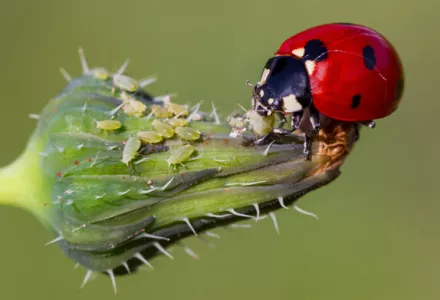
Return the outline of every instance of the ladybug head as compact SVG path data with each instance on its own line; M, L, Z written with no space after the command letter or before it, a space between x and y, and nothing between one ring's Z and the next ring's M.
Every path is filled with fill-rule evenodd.
M302 110L310 105L312 100L311 94L309 77L304 62L294 57L288 56L275 56L268 60L263 70L261 78L257 85L253 86L252 101L252 109L265 116L270 115L273 113L282 113L287 114Z

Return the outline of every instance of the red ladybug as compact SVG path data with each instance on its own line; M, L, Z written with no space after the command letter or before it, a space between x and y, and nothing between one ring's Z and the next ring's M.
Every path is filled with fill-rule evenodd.
M308 29L293 36L284 41L274 56L268 60L263 70L261 79L253 89L253 109L264 115L275 113L279 115L281 120L279 128L274 129L275 133L286 134L296 130L302 121L304 110L309 110L309 118L315 133L319 130L319 112L329 117L337 120L362 123L374 127L373 120L386 117L396 110L402 94L404 83L403 69L397 53L389 41L379 33L369 28L359 25L347 23L332 23L318 26ZM292 114L292 131L281 128L285 121L285 114ZM306 143L305 152L309 154L310 134L306 134Z

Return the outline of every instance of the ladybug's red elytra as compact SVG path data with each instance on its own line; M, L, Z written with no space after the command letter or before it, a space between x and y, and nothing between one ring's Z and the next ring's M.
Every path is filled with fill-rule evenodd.
M261 79L253 88L252 107L262 115L277 114L280 118L280 126L272 132L279 134L289 134L299 128L305 109L309 112L309 119L313 129L312 133L306 133L305 154L310 154L310 137L319 130L319 113L336 120L361 123L374 127L374 119L384 118L396 110L402 94L404 83L403 69L397 52L388 40L379 33L365 26L348 23L334 23L321 25L305 30L285 40L273 57L268 60L262 72ZM287 114L292 114L292 131L282 128Z

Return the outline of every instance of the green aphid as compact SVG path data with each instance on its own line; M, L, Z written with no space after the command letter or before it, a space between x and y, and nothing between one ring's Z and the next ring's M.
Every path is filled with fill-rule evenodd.
M140 131L142 132L138 132L138 138L142 140L141 141L145 143L152 144L158 143L162 141L162 137L158 132L154 131Z
M185 106L184 106L177 104L173 103L169 103L167 106L168 111L174 115L179 116L188 116L189 112L188 113L188 108Z
M171 126L175 128L178 127L183 127L187 125L187 121L184 119L178 118L174 118L169 120L168 121L168 122Z
M163 137L165 138L169 138L173 136L174 135L174 131L173 127L168 124L167 124L156 119L152 123L153 128Z
M151 108L151 112L158 118L168 118L172 116L172 113L168 111L168 109L164 107L157 105L153 105Z
M138 155L138 151L141 146L141 142L139 138L135 137L132 137L127 140L124 147L122 157L122 162L126 164L127 165Z
M192 140L190 141L198 140L200 137L200 132L192 128L188 127L176 127L175 130L176 134L183 140Z
M100 121L97 121L97 128L98 128L109 131L113 131L118 130L122 126L120 121L116 120L104 120Z
M185 146L180 146L172 151L170 156L167 160L167 162L169 166L174 165L181 164L185 161L192 155L195 150L191 145L183 145Z
M122 90L130 92L134 92L138 90L139 88L139 82L136 80L127 76L123 75L114 75L113 78L113 86Z
M104 80L108 79L110 76L109 72L104 68L97 67L88 71L96 78Z
M248 118L249 122L252 126L253 131L259 136L263 136L273 131L275 119L274 114L267 116L262 116L257 112L253 110L251 110L246 113L246 117Z

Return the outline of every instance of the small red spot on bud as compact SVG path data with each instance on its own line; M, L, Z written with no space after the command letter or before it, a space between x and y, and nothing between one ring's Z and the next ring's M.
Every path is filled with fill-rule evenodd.
M184 173L181 173L180 176L183 177L184 175Z
M74 163L77 167L79 165L79 161L77 160L76 159Z
M227 141L229 140L225 139L222 141L226 144L229 142Z
M86 160L88 160L88 162L92 162L92 159L90 157Z
M147 184L151 186L153 184L152 180L148 180Z
M225 190L226 192L230 192L230 188L226 188Z
M57 177L61 177L62 174L59 170L56 174Z
M126 140L122 140L122 144L125 145L126 144Z

